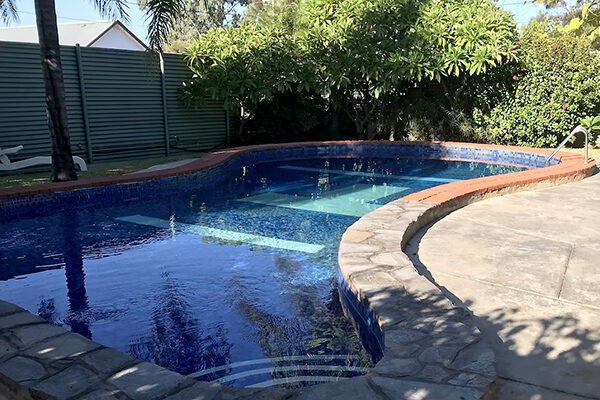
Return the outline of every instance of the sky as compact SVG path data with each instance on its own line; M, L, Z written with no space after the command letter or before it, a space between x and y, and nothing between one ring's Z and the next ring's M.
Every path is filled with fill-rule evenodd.
M82 21L95 21L102 20L107 18L101 16L93 5L92 0L55 0L58 22L63 23ZM134 34L144 41L146 41L146 34L145 15L139 8L136 0L126 0L129 5L130 22L122 21ZM19 11L19 22L12 22L9 26L18 26L35 25L34 0L17 0L17 8ZM0 21L0 27L6 27L6 24Z
M81 21L92 21L104 19L98 13L90 0L56 0L58 22L61 23ZM498 5L510 12L515 16L520 25L524 24L544 10L544 6L533 4L533 0L498 0ZM146 41L146 33L145 16L143 12L139 10L136 0L128 0L129 6L130 22L123 21L128 28L142 40ZM20 21L11 23L10 26L35 25L34 3L33 0L17 0ZM7 26L2 22L0 22L0 27Z

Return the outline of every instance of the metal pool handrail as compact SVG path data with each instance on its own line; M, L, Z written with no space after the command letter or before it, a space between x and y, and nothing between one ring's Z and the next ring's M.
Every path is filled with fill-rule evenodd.
M572 130L572 131L557 147L545 160L545 166L548 166L550 161L554 156L571 138L571 137L580 132L584 134L585 138L584 162L584 164L588 162L588 132L583 126L579 126Z

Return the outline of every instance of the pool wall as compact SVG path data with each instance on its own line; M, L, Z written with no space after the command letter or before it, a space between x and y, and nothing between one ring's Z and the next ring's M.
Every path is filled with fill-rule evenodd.
M537 168L544 165L545 157L543 153L525 151L521 148L511 148L498 146L474 147L469 144L462 144L377 141L379 142L318 142L255 146L231 149L212 153L197 161L178 168L154 172L90 179L59 183L50 183L29 187L0 190L0 221L24 215L35 216L36 211L41 214L66 208L100 204L112 199L129 200L165 194L178 191L182 188L196 188L209 186L221 182L229 176L230 172L245 165L276 160L315 157L358 156L405 157L486 162ZM560 158L554 158L550 163L557 167L562 163Z
M294 391L289 389L261 390L231 388L190 379L152 364L145 363L55 326L12 304L0 301L0 392L14 399L51 398L75 400L92 399L285 399L380 399L387 398L402 399L453 400L488 399L492 397L496 372L494 355L470 320L469 311L453 305L436 285L418 273L401 249L417 230L465 204L484 198L526 188L572 181L591 175L596 167L593 160L584 163L582 156L559 152L548 168L541 168L549 151L524 148L458 143L354 142L312 142L280 145L253 146L216 152L183 167L149 173L50 184L0 191L0 209L5 219L31 214L32 208L57 209L64 207L96 204L114 198L131 199L177 190L183 185L210 185L227 178L229 170L251 163L283 159L322 156L394 156L468 160L526 166L530 170L446 184L412 194L387 204L361 218L346 231L340 244L339 258L342 295L347 299L346 311L351 318L363 318L361 329L372 329L382 348L383 359L367 375L343 381L313 386Z

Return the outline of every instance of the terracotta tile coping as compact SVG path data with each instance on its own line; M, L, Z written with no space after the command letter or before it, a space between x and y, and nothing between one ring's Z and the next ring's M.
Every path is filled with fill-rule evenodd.
M474 196L484 196L494 192L510 190L515 190L521 187L544 184L548 184L585 178L593 174L596 167L594 159L588 159L587 163L583 163L584 156L566 152L559 152L555 157L562 161L558 164L543 168L533 168L529 170L458 181L419 191L408 195L402 198L403 200L424 202L438 204L443 204ZM538 154L546 156L550 154L551 150L546 150L516 147L522 152L527 153ZM490 148L490 145L483 145L479 148ZM504 146L498 146L501 150Z
M424 142L416 141L408 142L398 141L394 142L384 141L320 141L316 142L304 142L247 146L212 152L199 160L177 167L163 170L134 174L84 179L68 182L48 183L27 187L0 189L0 199L4 199L96 187L145 181L172 176L189 174L205 170L223 163L240 154L261 150L310 146L375 144L386 145L403 145L474 148L502 150L542 155L546 156L550 154L549 150L512 146L503 146L471 143L453 142ZM436 203L450 200L458 196L496 189L502 187L559 178L573 174L591 174L594 167L594 161L590 160L587 164L583 164L582 156L570 153L561 152L556 155L562 162L557 165L546 168L457 182L414 193L406 197L407 200L423 201Z

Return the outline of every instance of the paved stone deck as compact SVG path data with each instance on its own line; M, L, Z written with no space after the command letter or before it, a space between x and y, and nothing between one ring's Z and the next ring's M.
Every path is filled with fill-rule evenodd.
M499 197L473 204L453 213L416 235L406 249L421 271L430 275L449 297L469 308L474 314L476 323L483 333L484 339L496 352L499 378L499 400L557 400L600 399L600 174L579 182Z
M385 337L384 357L366 377L378 382L374 377L381 375L395 378L398 383L407 384L416 380L421 382L423 399L481 399L493 394L493 386L496 376L494 353L486 343L482 342L480 332L470 321L470 316L463 308L457 307L434 285L417 271L401 248L416 227L439 216L440 209L434 204L398 200L388 204L366 215L350 227L343 235L339 250L339 262L341 271L351 290L362 303L366 304L376 313L378 326L383 330ZM404 397L397 394L393 399L413 398L404 393Z

